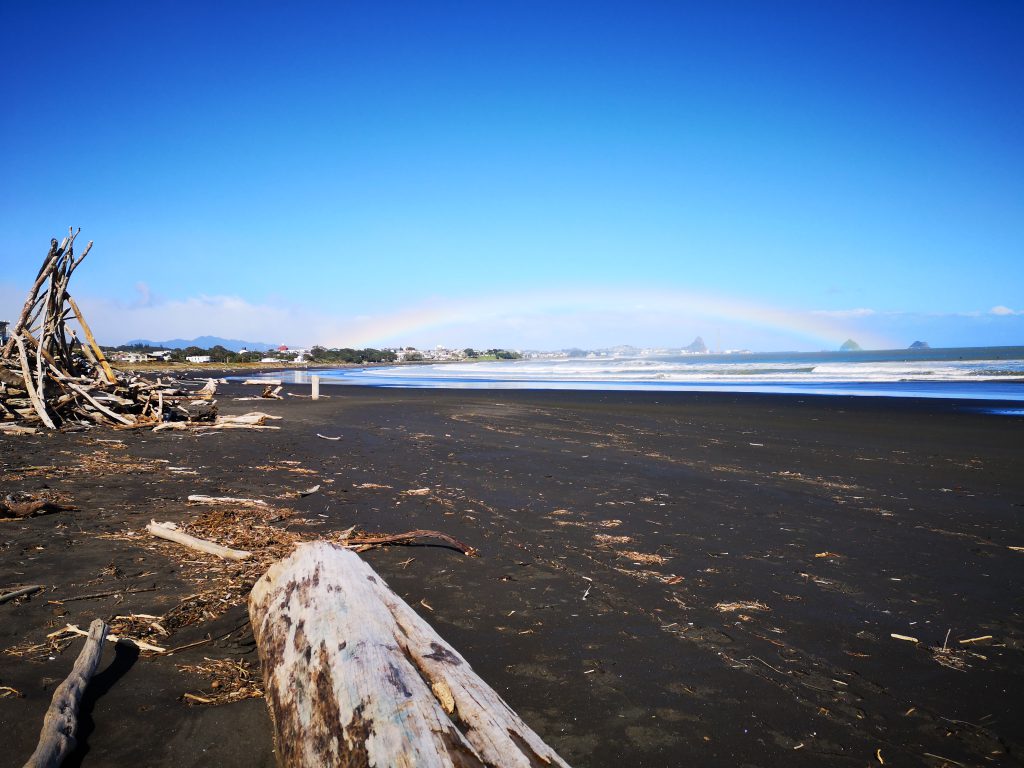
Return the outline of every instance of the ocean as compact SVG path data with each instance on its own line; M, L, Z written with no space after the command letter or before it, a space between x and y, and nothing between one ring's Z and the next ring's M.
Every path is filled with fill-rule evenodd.
M283 380L307 384L311 375L320 375L322 383L407 388L618 390L744 392L849 395L1024 401L1024 346L881 351L748 353L665 356L618 356L403 365L379 367L287 371Z

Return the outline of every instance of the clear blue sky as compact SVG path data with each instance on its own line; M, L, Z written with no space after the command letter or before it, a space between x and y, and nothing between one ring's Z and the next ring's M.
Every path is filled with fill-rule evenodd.
M1024 343L1024 2L898 2L360 3L118 3L0 2L0 317L14 316L50 239L73 224L97 245L72 285L104 341L211 334L272 342L536 347L686 344L698 333L732 347L817 349L854 334L903 346L920 337L936 345Z

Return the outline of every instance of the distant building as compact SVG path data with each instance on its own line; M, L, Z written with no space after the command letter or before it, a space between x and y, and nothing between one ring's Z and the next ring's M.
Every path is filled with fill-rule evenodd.
M115 362L134 363L142 362L150 358L145 353L137 352L131 352L120 351L107 354L108 359Z
M186 356L186 360L191 363L207 363L211 362L211 356L207 355Z

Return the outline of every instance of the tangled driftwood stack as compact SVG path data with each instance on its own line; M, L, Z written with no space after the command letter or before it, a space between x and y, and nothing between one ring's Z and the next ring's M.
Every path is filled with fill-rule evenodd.
M38 424L51 429L66 429L92 423L130 428L152 427L167 422L208 421L216 418L216 407L208 401L213 392L192 393L180 387L115 371L106 360L80 310L68 290L70 278L92 248L91 240L76 258L73 245L78 232L70 230L61 244L54 238L20 314L0 355L0 432L33 432ZM75 319L85 337L84 343L69 323Z

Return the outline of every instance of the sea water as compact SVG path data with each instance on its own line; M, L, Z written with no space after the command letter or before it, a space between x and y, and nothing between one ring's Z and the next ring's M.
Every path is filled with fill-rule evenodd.
M748 353L669 356L593 356L585 358L547 358L510 361L425 364L286 372L285 381L307 384L310 375L319 375L323 383L416 388L700 391L889 396L1024 401L1024 347L985 347L977 348L799 353Z

